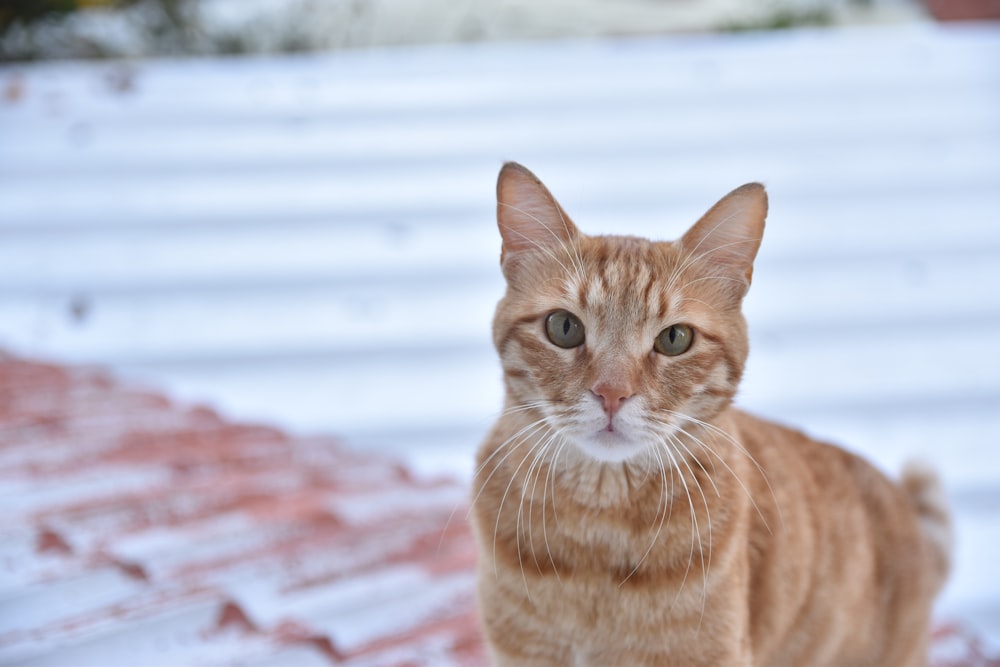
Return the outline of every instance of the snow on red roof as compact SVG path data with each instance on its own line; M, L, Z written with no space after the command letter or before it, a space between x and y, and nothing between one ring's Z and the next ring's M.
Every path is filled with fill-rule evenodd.
M292 437L272 428L228 422L207 408L181 408L158 394L130 387L98 371L0 357L0 501L5 520L0 525L0 662L53 665L184 664L406 666L481 665L487 663L475 613L473 573L475 551L465 516L466 490L451 480L418 480L394 460L345 448L333 439ZM998 666L961 627L941 626L935 632L935 666Z
M329 438L293 438L268 427L229 423L207 408L179 408L160 395L128 387L93 369L61 367L4 357L0 362L0 497L5 516L0 534L0 663L28 660L42 664L230 664L469 665L485 662L475 616L473 574L474 550L465 517L465 489L455 482L417 480L395 461L348 449Z

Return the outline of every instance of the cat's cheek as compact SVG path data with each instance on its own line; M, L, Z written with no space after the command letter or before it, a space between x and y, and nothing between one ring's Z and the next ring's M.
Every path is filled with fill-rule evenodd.
M730 403L735 393L736 387L729 380L729 374L727 368L723 366L716 366L707 381L696 386L686 402L684 412L700 418L704 418L715 414Z

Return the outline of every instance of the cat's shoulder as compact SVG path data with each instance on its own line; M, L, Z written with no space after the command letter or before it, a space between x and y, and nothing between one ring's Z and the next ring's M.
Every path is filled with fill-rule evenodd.
M807 440L815 442L819 442L800 429L784 423L757 415L742 409L730 407L723 416L723 419L728 420L739 433L742 440L771 440L776 438L796 440Z
M800 450L837 458L849 457L854 458L853 454L841 446L818 438L797 427L774 420L765 418L737 408L729 408L726 415L735 430L739 435L738 439L748 446L785 448L794 447Z

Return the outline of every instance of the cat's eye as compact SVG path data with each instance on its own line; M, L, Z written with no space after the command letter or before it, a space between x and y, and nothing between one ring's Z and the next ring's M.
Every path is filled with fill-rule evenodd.
M557 310L548 315L545 322L546 333L552 343L562 348L572 348L577 347L583 343L585 337L583 324L578 317L565 310Z
M677 324L669 327L660 332L654 342L654 348L656 352L669 356L676 356L684 353L691 347L694 337L694 330L689 326L681 324Z

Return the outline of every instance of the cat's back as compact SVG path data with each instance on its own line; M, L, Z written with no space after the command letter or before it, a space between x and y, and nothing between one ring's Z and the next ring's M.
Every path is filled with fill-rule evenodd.
M745 482L755 502L749 549L751 577L750 616L757 664L780 665L921 664L930 603L947 576L947 547L934 531L946 527L947 519L935 480L905 477L902 484L895 482L860 457L840 447L813 439L800 431L733 409L728 416L750 463Z

